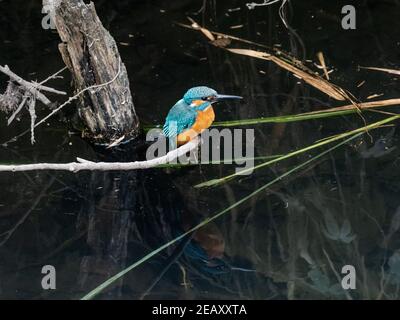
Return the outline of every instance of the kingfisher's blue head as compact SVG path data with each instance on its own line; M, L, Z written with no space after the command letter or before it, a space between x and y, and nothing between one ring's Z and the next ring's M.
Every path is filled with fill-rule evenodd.
M205 86L197 86L199 87L194 87L188 90L183 97L183 99L187 104L195 106L198 108L199 104L194 102L200 101L204 101L203 105L207 106L211 104L219 101L223 99L243 99L239 96L228 95L224 95L218 94L216 90Z

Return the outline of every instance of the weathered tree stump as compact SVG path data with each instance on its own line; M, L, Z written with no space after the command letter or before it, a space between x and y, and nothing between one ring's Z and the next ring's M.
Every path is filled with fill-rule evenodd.
M62 57L72 75L77 92L94 85L93 89L87 91L80 96L78 107L78 111L87 128L82 135L97 143L109 144L117 141L127 141L137 136L139 131L139 122L132 99L127 71L122 61L115 41L108 31L104 28L97 14L93 3L86 4L81 0L70 0L52 1L48 0L43 2L52 5L54 23L62 41L59 47Z

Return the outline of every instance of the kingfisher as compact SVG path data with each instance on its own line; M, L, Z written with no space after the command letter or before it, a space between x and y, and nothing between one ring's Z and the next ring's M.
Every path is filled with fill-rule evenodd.
M193 139L206 129L210 127L216 117L213 108L213 104L224 99L242 99L242 97L233 95L225 95L219 94L214 89L204 86L198 86L190 89L184 94L183 98L176 102L176 103L170 110L167 116L163 129L164 135L169 138L171 148L185 144Z

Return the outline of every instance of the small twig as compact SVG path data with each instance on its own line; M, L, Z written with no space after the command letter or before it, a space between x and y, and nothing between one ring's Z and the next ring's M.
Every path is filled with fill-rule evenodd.
M47 86L41 85L41 84L34 81L32 83L35 88L40 90L45 91L56 94L62 95L66 95L66 92L57 90L53 88Z
M44 80L39 83L41 85L42 85L52 79L56 79L60 73L61 73L67 69L66 65L65 67L64 67L52 75L48 77Z
M16 116L22 109L26 102L28 98L28 97L26 94L19 106L11 116L9 117L7 125L10 125L13 121Z

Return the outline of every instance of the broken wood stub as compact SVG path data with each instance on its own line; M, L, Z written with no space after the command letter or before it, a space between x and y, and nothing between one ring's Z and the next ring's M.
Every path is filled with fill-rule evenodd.
M75 87L78 92L87 88L92 87L80 96L78 107L79 114L87 127L83 135L97 143L109 144L117 140L126 141L136 137L139 132L139 122L132 99L127 71L122 61L115 41L108 31L104 28L97 14L93 3L87 4L80 0L63 0L54 9L54 22L62 42L59 47L62 57L72 75Z

